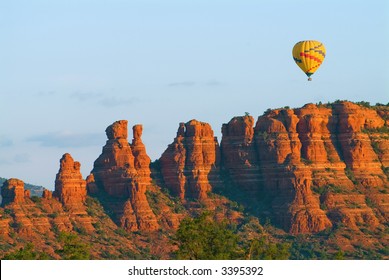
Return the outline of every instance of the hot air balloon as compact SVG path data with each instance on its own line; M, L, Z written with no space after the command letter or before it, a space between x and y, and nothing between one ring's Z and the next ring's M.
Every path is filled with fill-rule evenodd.
M308 40L306 41L301 41L295 44L293 48L292 55L293 53L293 58L296 63L308 77L308 81L312 80L310 76L315 73L315 71L319 68L323 61L325 57L326 51L324 46L321 42L312 40Z

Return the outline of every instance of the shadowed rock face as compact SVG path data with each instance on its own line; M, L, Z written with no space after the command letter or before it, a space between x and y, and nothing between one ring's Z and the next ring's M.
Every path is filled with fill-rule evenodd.
M220 147L209 124L193 120L179 125L176 137L160 158L161 171L157 178L182 200L189 213L195 208L193 200L200 200L202 205L212 210L228 201L213 203L215 196L208 196L214 189L234 188L234 194L245 193L245 205L260 215L271 218L278 225L291 233L315 233L339 224L351 229L374 229L386 224L389 219L389 184L388 180L389 160L388 111L384 108L365 108L349 102L339 102L331 105L321 106L309 104L297 109L282 109L270 110L258 118L256 124L252 116L236 117L222 127L222 139ZM24 189L24 183L17 179L8 179L0 190L3 197L2 205L11 215L4 215L0 221L0 233L7 235L11 231L27 237L56 230L65 231L83 228L88 232L94 231L91 218L87 212L85 204L87 192L100 198L105 209L118 225L129 231L156 231L159 227L176 228L185 214L175 215L169 207L175 203L167 197L153 201L152 207L158 215L158 223L146 197L146 190L162 197L160 187L151 183L150 159L142 140L142 125L134 125L131 145L128 141L127 121L123 120L114 123L106 129L107 141L100 156L96 160L91 174L84 180L80 172L80 164L68 154L64 154L60 161L60 167L56 179L54 193L44 189L41 200L31 199L29 192ZM229 196L232 201L237 197Z
M249 116L233 118L228 124L223 125L223 136L221 144L222 158L222 165L228 172L235 185L257 199L258 203L266 202L270 205L273 218L283 227L293 233L317 232L329 227L334 223L340 222L354 229L358 223L373 227L387 219L388 211L387 203L381 203L380 210L375 212L365 203L366 199L373 201L388 201L388 194L382 194L389 178L382 172L388 165L388 138L365 132L385 126L385 122L382 118L383 113L348 102L339 102L330 107L308 104L299 109L287 109L271 110L259 118L253 129L253 119Z
M101 190L109 196L118 200L116 205L108 206L116 213L117 221L121 226L130 231L143 230L151 231L158 229L158 224L155 216L150 207L146 198L146 189L151 181L149 164L151 159L147 155L145 147L141 139L142 129L142 125L135 125L133 128L134 137L131 146L128 142L127 137L127 120L120 120L107 127L106 132L108 139L99 158L95 161L91 176L88 177L88 189L92 193Z
M209 125L195 120L180 124L176 137L161 156L160 161L163 179L172 192L183 200L187 198L206 199L207 193L220 183L221 174L219 170L224 170L223 176L233 184L237 190L247 194L247 204L251 207L261 209L278 224L292 233L319 232L339 222L352 227L362 224L373 227L380 223L384 223L388 216L388 207L378 201L389 201L385 189L388 184L388 176L382 171L389 166L389 140L381 134L369 133L383 127L388 123L383 119L386 115L386 111L369 109L349 102L340 102L327 106L320 106L309 104L297 109L282 109L270 110L264 115L259 117L255 124L252 116L236 117L222 127L222 139L220 149ZM364 201L377 201L378 208L373 211ZM352 202L353 198L361 203L357 207Z
M208 197L207 193L212 190L212 185L221 183L217 173L219 166L219 148L217 140L213 133L212 129L209 124L194 120L184 123L180 123L178 130L177 135L172 144L170 144L160 158L161 170L162 175L166 184L172 192L183 200L187 198L192 198L202 200L206 200Z
M224 169L228 170L229 176L231 179L239 189L249 194L253 198L257 197L260 190L259 184L261 179L258 162L258 153L254 144L254 120L252 116L245 116L243 117L234 117L228 124L223 124L222 128L221 155L222 165Z

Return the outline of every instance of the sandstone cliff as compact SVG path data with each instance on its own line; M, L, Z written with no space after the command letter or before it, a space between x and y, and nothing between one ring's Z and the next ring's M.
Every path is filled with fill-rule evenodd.
M365 108L349 102L339 102L328 106L320 106L308 104L299 109L285 109L271 110L258 119L254 129L252 118L248 116L235 118L223 126L223 136L221 144L222 158L222 165L236 186L256 198L259 205L266 204L270 209L263 214L270 216L279 224L292 233L317 232L330 227L336 222L354 228L362 227L373 228L387 221L388 214L387 197L388 176L382 171L387 170L388 138L372 133L385 127L385 121L376 110Z
M2 201L2 206L4 206L11 203L24 203L26 194L25 196L24 182L18 179L12 178L13 179L6 180L3 185L1 189Z
M128 142L127 121L120 120L107 127L106 132L108 139L103 149L102 153L95 162L92 172L92 176L88 177L88 189L92 192L101 191L111 198L111 203L106 204L115 214L115 221L128 231L135 231L140 230L151 231L155 230L159 227L156 218L149 205L146 196L146 190L151 181L149 163L150 165L150 159L146 153L145 147L141 140L142 130L142 126L138 125L134 126L133 131L134 136L131 146Z
M171 258L170 252L176 249L171 237L184 217L196 216L203 211L210 211L216 220L234 222L239 229L249 228L250 235L263 234L268 226L256 227L246 221L250 214L259 218L261 222L268 220L278 227L272 229L277 237L284 235L288 241L297 240L304 234L308 234L310 242L317 240L335 252L340 248L359 258L373 258L384 255L389 244L387 232L389 217L389 106L369 106L347 102L336 102L332 104L310 104L294 109L285 108L269 110L255 121L250 115L235 117L223 126L220 148L210 125L194 120L180 124L175 138L156 162L151 163L142 140L142 125L134 125L132 142L128 142L127 121L117 121L105 129L108 139L89 176L84 180L80 172L80 165L68 154L63 155L55 182L55 191L44 190L41 198L31 194L20 179L8 179L1 188L2 199L0 210L0 257L12 248L13 252L29 241L53 258L61 258L57 251L60 246L58 239L62 232L76 233L91 246L93 258L123 258L150 257ZM245 212L239 202L246 207ZM376 255L370 254L374 248ZM362 250L368 255L361 255Z
M196 120L192 120L186 123L180 123L178 130L177 135L172 144L170 144L160 158L161 172L166 185L172 192L183 200L187 198L206 200L210 191L212 190L212 185L220 183L218 176L219 154L219 145L210 125Z

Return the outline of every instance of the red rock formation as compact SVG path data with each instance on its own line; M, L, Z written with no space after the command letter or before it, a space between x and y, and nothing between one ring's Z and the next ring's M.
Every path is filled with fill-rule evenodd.
M31 236L32 232L32 223L30 219L26 216L26 212L22 210L25 204L30 204L31 202L28 195L29 193L24 190L24 182L16 178L12 178L4 182L3 186L1 190L2 196L2 206L8 209L12 210L13 214L11 219L8 219L9 223L12 220L12 222L15 227L15 231L19 234L23 236ZM8 234L9 230L9 227L5 227L3 226L4 234Z
M42 198L45 199L51 199L52 197L52 192L50 190L44 189L42 194Z
M60 161L60 168L57 174L55 182L55 190L53 195L58 198L61 203L68 209L74 211L85 211L84 205L86 198L86 183L81 174L80 169L80 162L74 161L70 154L66 153L62 157Z
M372 146L372 144L368 134L364 132L384 126L385 122L377 113L375 110L370 109L359 106L350 102L343 102L334 104L334 113L338 119L338 129L337 138L342 150L342 156L348 168L354 173L355 179L365 186L374 186L372 187L382 186L387 182L387 178L384 174L381 168L381 163Z
M24 197L26 198L30 198L31 196L31 191L29 190L25 190L24 193Z
M10 228L9 223L10 225L11 218L5 217L2 215L0 215L0 236L4 237L8 236L10 232Z
M371 229L376 227L379 223L379 222L372 209L366 205L366 196L362 194L354 193L348 193L344 194L340 193L335 193L327 192L323 197L323 202L328 210L328 214L334 222L340 223L347 227L351 229L357 229L362 226L365 226Z
M178 196L183 200L186 198L193 198L201 200L206 200L208 196L207 194L212 188L211 184L218 184L221 180L213 173L218 169L219 161L219 148L217 140L209 124L192 120L185 124L181 122L176 137L171 145L170 144L160 158L161 170L162 175L167 186L171 189L174 194Z
M223 167L228 170L229 175L234 182L238 185L240 189L250 194L251 198L257 197L261 188L257 185L260 183L261 179L258 162L258 154L255 146L253 142L254 138L254 120L252 116L245 116L243 117L235 117L227 124L223 124L222 131L221 151Z
M377 133L385 124L382 111L368 109L349 102L341 102L328 106L306 105L302 108L293 110L287 109L272 110L259 118L252 133L253 122L249 116L235 118L223 126L222 153L222 165L227 171L235 185L257 199L257 205L266 204L271 208L273 218L292 233L316 232L331 226L332 223L341 222L352 227L363 222L371 227L377 226L379 220L383 223L387 217L388 207L376 201L386 201L385 187L388 183L388 178L382 170L388 170L389 149L389 140ZM357 211L355 205L341 201L351 201L360 192L367 192L362 197L374 202L378 208L375 212L365 203L360 203ZM358 188L359 184L369 187L368 191ZM337 218L333 213L341 215L342 219ZM341 199L334 204L334 197Z
M95 162L92 172L93 176L88 179L88 189L94 192L99 188L112 197L122 200L119 206L112 205L117 216L117 222L127 230L132 231L141 230L152 231L158 229L158 224L156 218L149 205L146 196L146 189L151 181L149 164L150 160L141 139L142 129L142 125L137 125L133 127L134 138L130 146L127 140L127 120L122 120L114 123L107 128L106 132L108 139L102 153Z
M93 174L89 174L86 179L87 193L91 195L94 195L98 193L99 192L98 187L95 181L94 175Z
M151 180L150 173L151 175L150 168L150 163L151 161L149 157L146 152L146 148L141 139L143 129L142 125L136 125L134 126L133 127L133 137L132 144L130 145L132 153L134 157L134 168L136 169L138 178L139 177L141 177L145 185L149 185Z
M264 192L271 204L275 220L292 233L297 233L318 232L333 225L320 207L320 203L318 197L314 195L311 190L312 182L312 176L311 171L302 160L301 150L302 146L297 128L299 121L293 110L286 109L284 110L275 110L264 116L259 117L255 128L256 144L259 156L259 164L264 180Z
M12 178L4 182L2 188L1 187L2 202L2 206L4 206L11 203L21 203L25 202L25 197L24 182L18 179Z
M88 232L93 232L94 228L92 225L92 219L87 215L85 202L87 193L86 182L82 177L80 170L80 162L74 161L70 154L65 153L60 161L60 168L55 181L55 190L53 194L62 204L64 209L70 213L68 214L64 213L64 214L56 218L54 222L58 228L68 231L72 229L72 226L68 226L71 220L78 228L82 228ZM51 205L57 208L56 212L64 212L51 202L50 193L46 193L47 197L46 205Z
M176 138L175 138L173 143L168 146L168 147L162 155L160 159L162 176L163 176L164 180L169 187L173 194L178 196L182 199L184 199L185 195L186 176L184 174L185 163L186 157L186 149L183 141L185 133L185 123L180 123Z

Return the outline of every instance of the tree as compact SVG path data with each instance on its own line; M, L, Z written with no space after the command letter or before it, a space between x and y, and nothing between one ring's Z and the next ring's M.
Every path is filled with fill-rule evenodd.
M273 260L284 260L289 259L290 255L290 244L286 243L272 243L265 238L264 236L259 239L253 239L248 250L247 258L250 259Z
M209 213L203 213L197 218L187 218L182 221L176 234L176 239L180 248L175 252L177 259L201 260L224 259L237 259L242 255L238 243L238 235L234 233L230 226L225 222L220 223L213 220Z
M46 260L50 259L49 255L43 252L39 252L35 251L34 245L31 243L27 243L24 247L14 252L8 254L3 257L4 260Z
M56 253L60 255L62 259L69 260L86 260L90 259L90 250L89 245L84 243L80 242L78 236L75 234L63 232L61 232L59 236L59 241L60 241L62 245L62 249L56 250Z
M335 254L333 259L336 260L343 260L345 259L345 255L343 251L341 250L340 250Z

